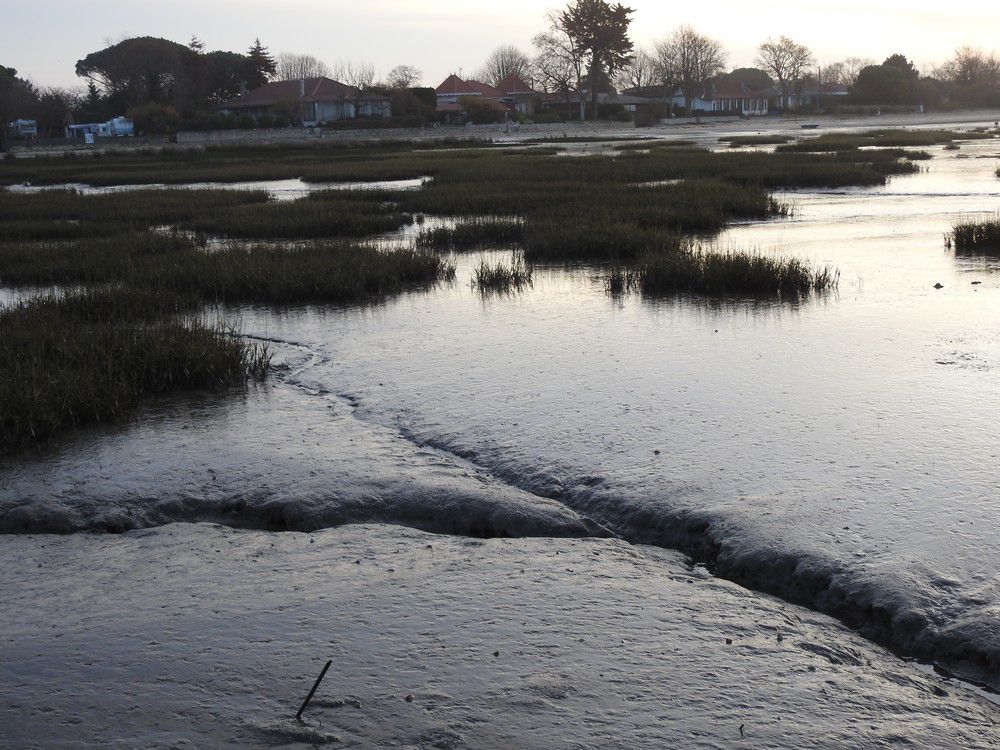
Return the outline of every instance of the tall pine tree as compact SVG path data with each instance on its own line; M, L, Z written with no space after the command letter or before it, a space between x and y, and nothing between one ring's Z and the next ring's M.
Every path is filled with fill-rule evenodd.
M267 49L258 38L247 52L248 57L246 82L249 89L257 88L266 84L276 72L277 68L276 62Z

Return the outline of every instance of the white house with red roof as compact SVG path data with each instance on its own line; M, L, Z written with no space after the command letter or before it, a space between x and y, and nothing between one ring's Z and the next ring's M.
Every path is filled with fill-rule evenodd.
M391 117L391 104L388 97L379 93L364 92L355 87L324 77L271 82L248 92L222 105L218 109L226 114L248 115L256 119L265 114L272 114L278 111L296 113L296 118L302 125L307 127L360 117Z

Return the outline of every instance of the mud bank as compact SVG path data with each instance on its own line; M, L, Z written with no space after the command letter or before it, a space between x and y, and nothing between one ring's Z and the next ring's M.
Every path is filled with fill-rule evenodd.
M900 661L825 617L749 592L690 567L676 554L609 540L462 540L387 526L352 526L311 534L271 534L200 525L176 525L118 536L11 537L0 548L5 584L0 591L0 745L7 747L273 747L554 748L661 747L728 748L732 746L990 748L1000 743L995 707L965 688ZM300 725L292 717L323 662L335 662Z

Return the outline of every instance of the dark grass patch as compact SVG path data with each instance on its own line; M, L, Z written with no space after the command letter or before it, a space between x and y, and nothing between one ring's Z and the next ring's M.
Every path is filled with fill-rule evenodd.
M34 194L6 192L0 192L0 240L63 240L105 236L147 229L151 227L191 222L199 217L212 215L245 206L259 207L268 202L268 194L262 191L224 190L131 190L101 195L83 195L73 191L53 190Z
M273 202L267 204L234 206L204 215L183 225L198 232L233 238L256 239L346 238L365 237L400 229L412 220L410 215L395 211L392 206L371 201L336 199L327 192L327 200L306 200Z
M172 262L174 258L192 259L201 254L201 245L190 237L177 233L131 232L103 238L91 238L69 242L64 241L12 242L0 243L0 284L14 285L100 284L138 278L152 266L164 262Z
M783 135L751 135L749 136L732 136L719 138L719 142L728 143L730 148L736 148L748 146L773 145L785 144L795 140L791 136Z
M916 147L948 144L958 140L981 139L991 137L983 133L940 130L908 130L884 129L857 133L828 133L817 137L779 146L777 150L781 152L829 152L853 150L866 147Z
M75 293L61 299L51 297L33 300L0 313L0 453L9 453L81 425L117 421L133 412L147 397L178 391L197 390L222 391L243 386L251 378L263 378L271 358L266 348L241 339L225 328L208 326L198 321L154 320L147 319L167 312L173 304L128 290L108 289Z
M451 227L443 227L421 230L416 240L417 247L431 248L439 250L467 250L485 246L508 245L522 243L525 237L525 222L517 217L489 216L491 217L477 217L461 220Z
M646 255L633 269L614 269L606 281L606 287L611 294L620 294L634 288L650 296L683 293L694 293L713 296L749 296L797 298L810 293L829 291L837 286L840 275L827 267L816 269L797 259L775 258L759 254L735 251L719 252L704 249L686 248L679 252Z
M10 285L124 283L167 300L242 303L287 304L311 302L354 303L383 297L453 277L455 268L435 253L419 250L387 250L340 241L318 242L294 246L230 244L209 253L194 239L183 236L148 233L77 243L31 243L0 246L0 281Z
M987 254L1000 253L1000 217L960 221L954 226L950 240L956 252L965 253L982 253Z
M533 275L532 269L526 264L523 256L515 253L508 262L500 261L492 264L484 260L480 264L473 272L472 286L482 292L505 293L521 290L532 285Z

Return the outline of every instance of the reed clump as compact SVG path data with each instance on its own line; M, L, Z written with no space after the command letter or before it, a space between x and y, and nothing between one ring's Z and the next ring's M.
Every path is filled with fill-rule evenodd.
M532 285L533 277L533 272L530 266L526 265L523 255L515 252L509 262L501 261L491 264L484 259L473 273L472 286L482 292L508 292L519 291Z
M679 252L650 254L644 257L634 268L616 269L606 278L606 289L613 294L621 294L635 289L647 295L661 295L681 293L693 293L712 296L799 297L810 293L831 291L839 283L839 273L827 267L814 268L799 259L770 257L759 253L736 251L721 252L704 248L688 247Z
M991 218L970 219L961 221L954 226L950 239L952 245L957 252L1000 253L1000 214Z

